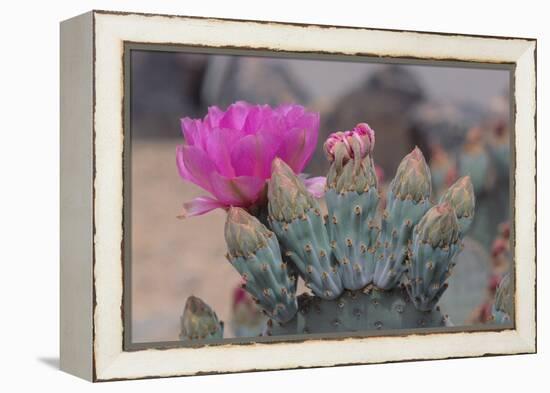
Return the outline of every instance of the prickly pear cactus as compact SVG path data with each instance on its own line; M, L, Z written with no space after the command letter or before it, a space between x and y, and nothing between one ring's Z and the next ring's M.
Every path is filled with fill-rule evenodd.
M372 154L375 142L374 132L366 123L360 123L353 130L331 134L323 147L330 163L325 192L326 210L307 190L299 175L281 160L274 159L267 191L267 219L260 220L244 209L232 206L228 212L225 233L229 260L245 281L244 287L270 318L264 334L271 335L359 331L448 326L450 322L437 305L448 284L456 256L462 248L462 239L473 218L475 204L473 187L469 177L460 178L435 204L431 199L432 187L430 171L421 151L416 148L402 160L390 185L382 217L377 216L380 195ZM297 281L300 277L312 292L296 296Z
M219 321L215 312L204 302L199 298L191 295L186 302L183 314L180 319L181 325L180 340L187 340L218 339L223 338L223 322Z

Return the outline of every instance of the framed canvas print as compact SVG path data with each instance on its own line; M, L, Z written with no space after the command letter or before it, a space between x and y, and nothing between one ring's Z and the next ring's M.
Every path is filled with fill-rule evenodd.
M94 11L61 23L61 369L89 380L98 381L494 355L536 352L536 266L535 243L536 207L536 40L523 38L496 37Z

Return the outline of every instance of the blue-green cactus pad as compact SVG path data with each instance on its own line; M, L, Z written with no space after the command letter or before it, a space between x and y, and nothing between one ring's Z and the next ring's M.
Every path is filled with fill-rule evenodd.
M299 311L291 321L283 324L272 321L268 322L268 326L265 335L288 335L345 332L356 332L381 330L443 327L447 325L448 318L437 308L431 311L420 311L409 301L407 296L400 287L389 291L376 290L369 286L365 290L355 291L346 291L336 299L328 301L315 296L303 295L299 296Z
M325 195L328 211L327 228L334 256L338 264L344 287L350 290L356 290L364 287L372 282L375 268L375 247L380 229L375 220L375 216L379 200L379 196L376 187L372 187L366 192L347 191L339 194L335 189L329 189Z
M241 256L237 257L229 257L229 260L246 282L245 288L259 303L268 314L275 319L282 322L287 321L293 317L297 309L295 292L296 292L295 278L288 271L288 265L282 261L278 241L274 236L268 240L268 246L260 248L256 252L245 257Z
M454 265L452 261L454 257L460 249L459 243L452 244L446 247L433 247L428 243L423 243L413 239L412 255L406 275L407 278L405 286L413 302L419 310L429 310L435 306L448 286L446 282L450 275Z
M288 223L271 219L270 224L272 229L276 234L282 246L285 250L285 257L293 263L309 288L316 294L325 299L333 299L339 296L343 290L342 282L336 265L332 260L332 252L324 221L318 208L308 209L303 216L295 219Z
M376 264L374 276L374 284L378 287L384 289L390 289L395 287L399 284L403 274L407 268L406 261L413 228L432 205L427 198L418 202L408 199L403 200L395 197L389 192L388 199L387 215L382 217L381 226L382 231L379 240L379 247L376 253Z

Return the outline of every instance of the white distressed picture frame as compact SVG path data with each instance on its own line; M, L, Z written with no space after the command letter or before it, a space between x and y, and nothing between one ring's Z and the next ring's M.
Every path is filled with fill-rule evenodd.
M535 249L536 197L536 40L530 39L488 37L262 22L92 11L64 22L61 26L61 347L61 369L89 380L96 381L310 367L507 354L531 353L536 351L536 253ZM507 63L515 66L513 74L515 170L513 176L514 218L515 304L514 328L500 331L453 332L360 338L308 339L298 342L255 343L162 349L124 350L123 284L124 280L123 262L124 52L124 42L227 48L256 49L303 53L316 53L488 63Z

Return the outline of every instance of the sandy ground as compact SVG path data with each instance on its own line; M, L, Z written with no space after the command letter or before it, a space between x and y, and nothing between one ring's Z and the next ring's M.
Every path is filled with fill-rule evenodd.
M133 141L132 160L132 337L134 342L171 341L179 338L179 319L187 297L191 295L199 296L213 307L221 319L228 322L230 318L231 293L240 280L239 275L225 259L225 244L223 234L225 212L216 210L205 215L184 220L176 218L183 202L205 193L197 187L180 179L175 162L175 147L182 141L173 139L156 141L148 139ZM468 241L460 256L448 289L440 303L445 312L449 313L454 324L461 325L474 307L482 301L488 276L488 257L485 251L473 241ZM230 337L232 332L226 331L225 337Z
M184 201L203 194L202 190L180 179L175 162L175 149L180 140L155 141L134 141L132 163L132 330L134 342L177 340L179 332L179 318L188 295L199 296L212 306L222 320L229 320L230 294L241 278L225 259L225 247L223 232L225 212L218 210L205 215L184 220L176 218Z

